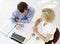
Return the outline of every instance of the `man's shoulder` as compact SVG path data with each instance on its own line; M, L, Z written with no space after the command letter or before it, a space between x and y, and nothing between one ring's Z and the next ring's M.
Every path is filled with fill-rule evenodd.
M33 7L28 6L28 9L31 10L35 10L35 8Z
M29 6L28 9L29 16L30 15L34 15L35 11L35 8Z
M19 9L17 9L13 11L12 14L17 15L19 15L21 13L17 10Z

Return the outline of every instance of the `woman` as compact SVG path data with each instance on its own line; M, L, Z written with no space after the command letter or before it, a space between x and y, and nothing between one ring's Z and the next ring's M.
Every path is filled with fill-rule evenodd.
M42 13L41 18L40 18L36 21L33 29L36 34L46 43L44 44L52 44L54 34L56 30L56 28L53 24L53 22L55 19L55 14L53 10L49 8L44 8L42 11ZM41 34L38 30L38 26L41 21L42 25L42 32L44 35Z

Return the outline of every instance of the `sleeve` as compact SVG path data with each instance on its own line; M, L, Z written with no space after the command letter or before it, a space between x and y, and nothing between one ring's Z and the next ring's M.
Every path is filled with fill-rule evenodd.
M35 11L35 9L31 7L30 6L28 13L28 22L30 22L34 15Z
M16 15L13 11L11 18L10 16L10 18L11 23L14 27L16 24L15 19Z

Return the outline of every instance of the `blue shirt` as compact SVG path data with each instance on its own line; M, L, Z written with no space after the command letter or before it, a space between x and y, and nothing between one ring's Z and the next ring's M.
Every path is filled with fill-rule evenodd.
M21 14L22 13L18 11L18 9L13 12L11 18L11 22L12 20L13 25L17 25L16 24L15 18L19 18L18 24L23 23L29 23L33 17L34 15L35 9L31 7L29 7L28 10L28 12L26 16L24 16Z

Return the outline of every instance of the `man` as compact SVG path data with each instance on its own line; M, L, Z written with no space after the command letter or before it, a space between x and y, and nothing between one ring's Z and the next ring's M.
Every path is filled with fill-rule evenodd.
M20 29L22 25L23 27L23 24L25 23L30 23L32 18L33 18L35 10L34 8L30 7L24 2L20 2L17 6L17 10L15 10L12 14L11 18L12 22L17 29ZM22 24L20 23L24 23Z

